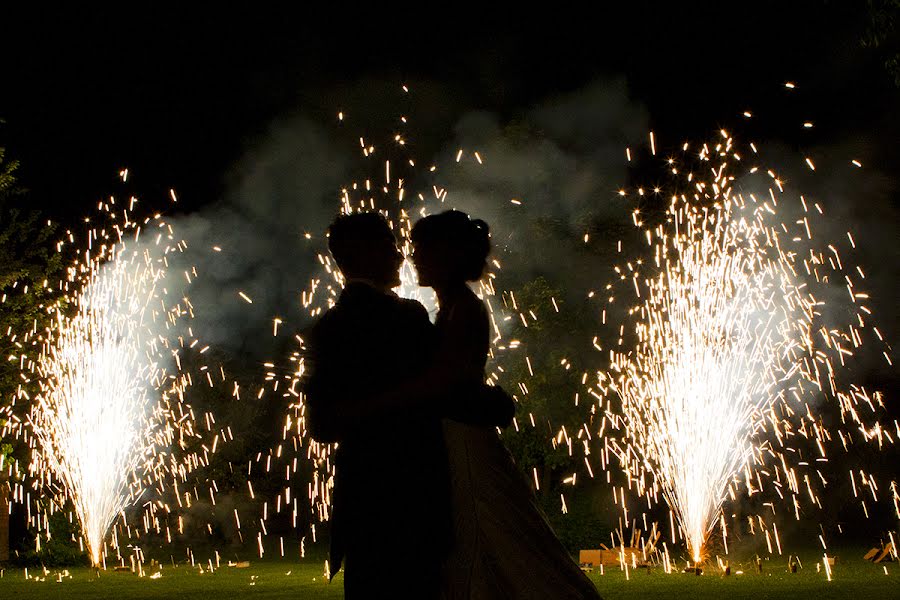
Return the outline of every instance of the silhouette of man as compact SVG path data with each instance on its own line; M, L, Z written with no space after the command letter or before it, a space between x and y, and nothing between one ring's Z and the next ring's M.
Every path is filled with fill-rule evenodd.
M442 415L475 424L505 426L512 419L512 401L497 388L439 390L424 396L421 376L428 367L437 343L436 332L422 304L397 297L390 289L399 285L399 269L403 259L388 223L377 212L341 216L329 227L329 248L346 281L335 307L326 312L314 327L310 339L310 375L305 386L308 427L314 440L339 444L335 458L335 481L332 496L330 567L333 576L343 564L345 597L351 600L359 598L437 598L440 594L440 567L453 542L449 474L441 422ZM389 392L419 377L418 385L408 386L420 396L399 401ZM475 398L465 406L443 402L441 398Z

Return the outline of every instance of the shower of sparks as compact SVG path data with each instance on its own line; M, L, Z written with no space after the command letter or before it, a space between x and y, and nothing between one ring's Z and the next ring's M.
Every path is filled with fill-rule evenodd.
M155 429L150 408L150 395L153 391L152 379L158 374L157 357L149 356L145 346L150 340L142 321L154 296L158 273L130 257L122 256L123 247L114 250L107 267L92 263L84 290L73 297L78 312L70 318L58 313L52 342L37 368L47 383L32 413L32 426L39 449L39 458L32 463L35 469L49 468L62 484L68 497L73 501L93 564L100 564L104 538L115 517L133 502L137 490L129 485L139 464L152 450L152 439L146 439L146 431Z
M798 519L803 495L821 508L820 487L826 486L827 448L838 443L846 451L856 440L881 445L894 442L898 424L883 428L877 421L883 397L854 384L845 385L839 374L872 331L867 296L852 280L857 270L843 262L835 243L818 248L811 234L813 215L822 211L803 197L797 208L790 205L782 183L773 172L752 167L747 177L735 178L745 167L732 139L723 131L717 144L703 145L697 157L710 179L698 178L699 169L687 174L688 190L671 195L662 223L644 231L651 257L645 266L637 259L616 270L633 294L634 346L629 352L610 351L610 369L599 374L598 389L608 397L617 397L619 406L607 403L607 416L622 435L609 441L608 450L618 457L631 487L652 502L665 499L694 562L702 560L709 535L721 520L726 548L728 544L721 507L743 487L749 496L760 492L768 480ZM846 286L851 322L832 323L838 311L827 311L828 285ZM825 427L815 406L826 398L838 404L842 427ZM877 501L875 478L861 471L849 475L862 481ZM644 216L636 209L633 222L642 229ZM856 497L866 511L866 497Z
M124 533L110 533L116 520L141 499L151 487L162 493L170 482L185 481L186 474L207 460L187 450L188 443L203 439L192 408L184 402L184 393L191 381L190 371L182 371L183 352L198 345L185 322L194 310L186 297L171 298L167 289L171 254L183 252L186 243L175 240L172 228L157 215L137 223L111 199L99 205L105 224L88 230L87 243L58 285L63 298L47 308L50 321L44 332L36 329L23 338L40 349L36 357L19 356L24 383L38 386L36 395L31 398L23 385L15 401L28 412L22 419L11 419L5 429L28 441L33 453L28 469L33 485L44 500L31 522L51 535L45 511L73 510L81 526L82 543L95 566L105 565L108 547L122 551L121 534L130 538L141 533L123 522ZM144 530L171 535L159 513L169 511L167 502L145 502ZM67 243L59 242L58 251L77 240L70 232ZM23 503L25 495L20 487L15 494ZM183 273L189 283L196 272Z

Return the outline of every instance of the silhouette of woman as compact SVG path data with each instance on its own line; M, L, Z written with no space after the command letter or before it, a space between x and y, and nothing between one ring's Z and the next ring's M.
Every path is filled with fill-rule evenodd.
M595 586L580 570L554 533L536 503L533 493L500 439L496 429L444 419L444 430L452 482L452 499L454 526L454 547L445 566L443 597L449 600L525 599L600 599ZM433 288L438 298L439 311L436 323L440 338L436 366L461 382L483 382L489 342L489 319L484 305L466 284L481 279L490 250L489 227L483 220L471 220L464 212L448 211L420 219L412 229L413 257L420 285Z

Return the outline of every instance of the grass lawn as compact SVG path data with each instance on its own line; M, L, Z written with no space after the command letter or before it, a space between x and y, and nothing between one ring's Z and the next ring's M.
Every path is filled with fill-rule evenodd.
M251 562L250 567L243 569L223 567L212 573L200 573L198 568L163 566L159 579L141 578L131 573L106 571L99 574L87 568L48 571L30 569L28 581L22 569L6 569L0 579L0 598L13 600L54 599L73 600L103 598L145 599L178 598L289 598L330 599L343 597L340 574L331 585L322 578L322 560L315 558L302 561L268 560ZM827 581L824 571L816 573L815 555L801 556L804 568L797 574L788 573L786 557L777 557L764 563L763 574L757 574L749 561L743 565L732 561L733 572L744 570L744 575L705 574L699 577L682 573L667 575L659 568L629 572L630 580L617 568L606 569L603 575L597 570L589 574L605 599L667 598L681 597L690 600L729 598L765 599L804 598L827 599L900 598L900 564L886 562L887 576L882 565L874 565L861 560L862 552L855 549L836 553L839 561L833 569L833 581ZM395 577L398 590L404 590L403 576L385 572L384 577Z

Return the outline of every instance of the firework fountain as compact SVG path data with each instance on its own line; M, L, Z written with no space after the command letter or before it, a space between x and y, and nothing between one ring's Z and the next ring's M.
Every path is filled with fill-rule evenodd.
M193 310L187 297L171 297L166 286L179 287L166 277L171 253L184 251L185 243L174 239L172 228L157 215L142 222L131 221L130 210L119 210L113 199L100 205L108 226L90 229L88 247L69 268L67 278L58 285L67 295L50 309L52 323L43 335L40 354L30 363L40 391L30 404L25 433L33 448L29 470L35 485L48 492L50 512L71 505L81 525L83 542L94 566L105 564L107 538L116 519L137 502L152 484L164 490L166 476L182 477L200 462L196 456L178 457L171 449L199 436L191 407L184 403L184 391L192 379L181 371L181 349L197 345L184 321ZM111 547L119 547L114 533ZM189 283L193 273L184 272Z
M611 367L599 377L599 388L618 399L619 408L610 413L622 436L610 443L632 485L652 502L662 496L671 510L679 529L693 561L703 560L709 534L720 521L727 550L722 504L743 486L750 496L761 491L765 481L771 480L799 518L800 495L821 506L813 481L827 482L822 470L834 432L846 450L856 439L880 444L893 439L876 422L883 398L856 385L842 386L838 373L867 336L882 338L876 327L865 328L871 317L866 298L851 276L863 271L843 264L836 243L817 249L811 234L813 216L822 210L802 199L795 219L777 174L751 166L748 177L769 177L760 196L746 191L758 184L734 175L745 162L725 131L720 140L699 150L699 160L709 179L688 170L689 192L672 195L662 223L644 231L651 253L650 261L636 260L617 270L634 291L635 304L628 312L634 320L635 345L630 352L611 352ZM825 317L826 286L845 284L853 321L837 326ZM827 430L813 407L825 397L839 403L842 427L838 433ZM640 210L634 212L635 225L644 226ZM673 158L668 162L673 175L680 171ZM816 456L799 460L810 446ZM870 476L860 472L867 486Z

